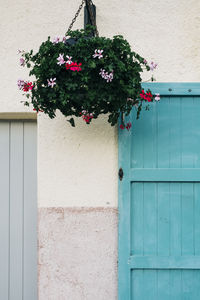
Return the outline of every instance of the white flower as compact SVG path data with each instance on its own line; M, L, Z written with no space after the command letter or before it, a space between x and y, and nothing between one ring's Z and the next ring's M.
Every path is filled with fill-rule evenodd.
M157 64L152 61L149 66L151 71L153 71L155 68L156 70Z
M159 101L160 99L160 94L158 93L154 94L156 95L154 99L156 100L154 101Z
M99 50L95 49L95 53L93 54L93 58L99 57L97 58L99 59L103 58L103 54L102 56L103 50L97 49Z
M71 64L72 62L72 57L71 57L67 55L66 54L67 61L66 62L67 64Z
M55 83L56 79L57 78L52 79L52 78L48 79L47 78L48 86L49 87L53 88L54 85L56 85L56 81Z
M59 43L60 38L59 37L55 37L53 40L53 44L55 44Z

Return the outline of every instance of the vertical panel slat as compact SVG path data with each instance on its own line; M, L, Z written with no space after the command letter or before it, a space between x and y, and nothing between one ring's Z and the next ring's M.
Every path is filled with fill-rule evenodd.
M193 223L194 217L193 202L194 204L193 197L193 183L183 183L182 186L182 193L181 197L182 201L182 255L193 255L194 253L194 230Z
M140 299L150 300L154 299L157 300L157 289L156 291L157 285L157 277L156 270L144 270L143 273L143 293L144 297Z
M195 225L194 239L195 251L195 255L200 255L200 185L199 183L195 183L194 186L194 221L193 221Z
M170 275L169 277L170 271L166 270L158 270L158 285L157 296L157 300L171 300L170 297Z
M170 101L170 111L168 111L168 125L170 129L170 142L168 146L169 156L170 162L169 164L170 168L180 168L181 166L181 120L180 101L180 97L171 97L169 101Z
M149 111L142 111L141 113L143 116L142 128L143 130L142 134L143 140L143 167L146 168L155 168L156 166L157 155L156 142L156 107L155 103L150 105ZM145 146L148 145L148 147Z
M142 270L136 270L132 271L132 277L131 275L132 281L131 280L132 285L131 290L132 291L131 296L131 300L136 300L134 299L141 300L145 299L144 291L145 290L141 289L141 285L143 288L144 284L144 280L143 275L144 271Z
M193 148L192 146L193 151L194 167L196 168L200 168L200 129L199 131L200 125L199 111L200 107L200 101L198 97L193 97L193 111L192 115L193 123L193 137L194 135L193 144Z
M158 112L158 126L157 124L158 129L157 140L158 141L157 148L158 155L157 156L158 161L157 164L158 168L168 168L169 166L169 160L170 156L169 151L169 145L170 139L169 132L170 134L169 126L165 125L168 124L168 115L171 113L169 107L169 98L163 97L162 100L157 108Z
M169 213L170 208L169 204L169 183L159 183L158 186L158 255L169 255L170 250L169 245L170 238Z
M144 198L143 191L143 183L133 183L132 186L131 213L131 224L132 222L131 231L132 240L131 245L132 245L131 249L131 252L135 254L142 255L143 253L143 241L144 237L143 233L144 227L143 221L144 223L143 216L143 202Z
M170 183L170 255L178 256L181 255L181 194L180 196L181 190L180 183Z
M22 300L23 272L22 268L23 264L23 122L13 122L11 123L10 146L10 300Z
M195 130L193 122L193 112L194 110L193 101L192 97L182 97L181 100L181 127L182 145L181 143L182 151L182 168L193 168L194 166L194 154L197 150L190 146L192 145L196 138L194 132L195 134Z
M155 255L157 251L157 224L156 203L156 184L154 183L144 183L144 235L144 255Z
M10 126L8 122L2 122L0 125L0 189L1 193L0 202L0 239L1 243L0 248L0 299L5 300L9 300L9 249L9 221L10 217L9 206L9 151L9 128Z
M36 253L37 245L37 197L36 193L37 189L36 184L36 168L37 164L36 159L36 123L24 123L24 299L35 300L37 299L37 251Z
M181 270L171 270L170 273L170 296L169 300L182 300L182 292L181 275Z
M144 154L143 152L144 148L143 143L144 145L144 139L143 134L144 136L143 119L143 114L141 114L141 116L139 120L136 120L136 112L134 108L133 111L131 113L131 117L134 130L133 131L130 137L131 141L131 166L135 168L139 168L143 167L143 160Z

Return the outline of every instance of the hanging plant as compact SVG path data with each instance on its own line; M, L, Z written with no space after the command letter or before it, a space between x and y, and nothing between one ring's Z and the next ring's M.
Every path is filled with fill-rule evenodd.
M29 76L34 76L35 80L31 81L18 80L18 86L24 93L27 98L24 104L28 106L32 104L35 111L42 111L51 118L56 117L56 110L60 110L70 123L75 126L74 117L81 117L88 124L102 114L108 114L108 121L112 126L116 124L121 112L122 118L120 128L131 129L131 123L125 124L123 114L128 115L134 106L137 111L137 117L138 119L143 103L147 104L155 100L160 100L158 93L155 98L150 90L146 91L142 90L141 85L141 74L144 70L149 71L157 68L155 63L148 64L146 60L132 50L128 42L121 35L115 36L111 39L92 35L94 27L89 26L84 30L69 31L65 37L61 39L57 37L52 41L49 36L46 42L42 43L37 53L33 55L33 49L29 52L20 51L21 56L20 61L20 65L30 68Z

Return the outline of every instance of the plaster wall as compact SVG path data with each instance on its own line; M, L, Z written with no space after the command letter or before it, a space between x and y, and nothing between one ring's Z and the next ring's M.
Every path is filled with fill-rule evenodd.
M117 207L117 128L111 128L106 123L104 118L95 121L91 126L86 126L81 119L77 124L77 128L72 128L58 112L57 118L53 121L42 115L38 114L38 203L39 207L60 206L94 206ZM157 81L200 81L200 61L198 57L200 41L200 19L199 15L200 5L199 0L181 1L168 0L164 1L156 0L127 0L126 2L113 0L109 1L96 0L97 12L97 22L100 34L111 37L116 34L123 34L131 44L133 49L137 51L147 59L156 61L159 66L155 74ZM37 50L41 42L49 36L63 36L81 1L68 0L67 2L63 0L50 2L46 0L37 0L33 1L23 0L16 1L12 0L0 0L1 11L0 38L1 42L0 53L0 91L1 99L0 112L27 112L32 110L25 107L19 102L24 100L16 86L17 78L26 78L28 72L19 66L17 52L18 48L28 50L33 48ZM83 11L82 11L73 28L81 28L83 23Z

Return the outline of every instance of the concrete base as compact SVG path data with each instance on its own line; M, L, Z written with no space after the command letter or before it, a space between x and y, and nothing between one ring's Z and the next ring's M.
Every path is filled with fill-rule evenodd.
M39 300L113 300L117 299L117 226L118 222L117 209L113 208L39 208Z

